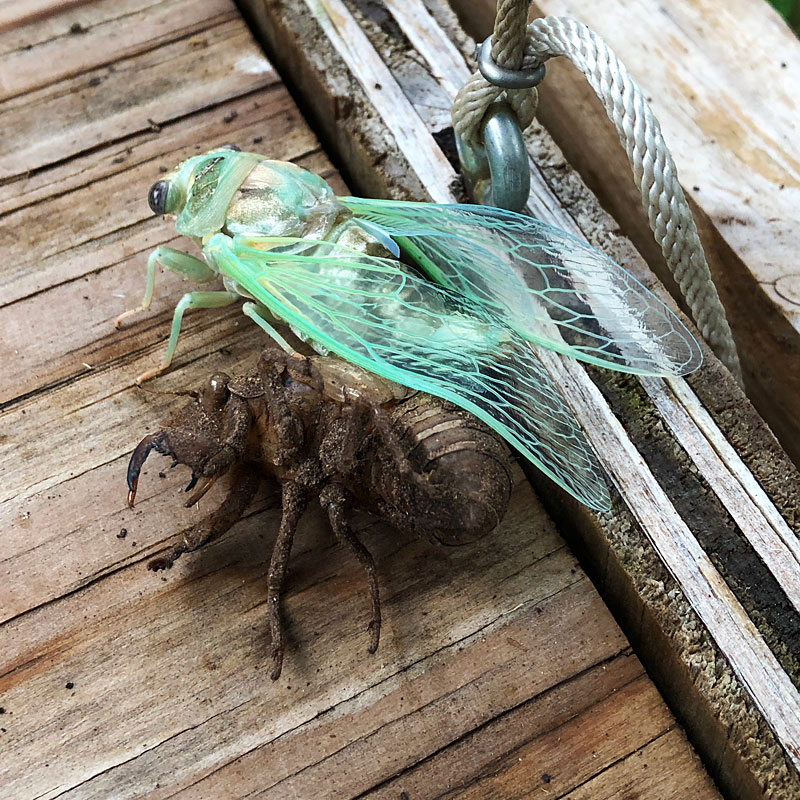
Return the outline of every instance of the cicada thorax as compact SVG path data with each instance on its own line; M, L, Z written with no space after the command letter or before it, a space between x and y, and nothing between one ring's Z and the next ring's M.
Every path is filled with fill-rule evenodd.
M349 210L339 203L330 186L320 177L290 163L262 159L250 172L234 195L228 207L223 233L233 236L240 235L248 237L281 237L335 243L354 251L378 258L393 258L393 253L373 234L360 225ZM300 340L308 343L320 355L327 356L328 350L291 324L290 329ZM223 274L226 288L245 297L252 296L233 279ZM312 255L314 249L308 249L307 254Z
M397 470L397 455L383 449L377 450L372 470L372 481L384 497L391 498L391 504L383 509L383 515L400 528L410 528L419 534L448 545L457 545L476 540L494 529L504 515L507 508L513 483L509 450L499 437L486 425L469 413L444 400L418 392L394 404L390 411L391 424L401 451L400 455L418 480L410 481Z
M339 202L330 186L320 177L290 163L262 159L250 172L233 196L228 207L223 232L231 235L242 234L248 236L283 237L333 242L365 254L378 257L393 257L382 241L355 221L351 212Z
M233 235L326 239L339 220L352 215L337 200L331 188L322 178L290 163L262 159L249 173L233 196L227 209L224 232Z

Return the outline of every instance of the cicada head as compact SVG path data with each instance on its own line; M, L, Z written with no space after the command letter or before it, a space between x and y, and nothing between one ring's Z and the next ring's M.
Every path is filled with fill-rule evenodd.
M350 214L338 202L332 190L323 179L293 164L265 159L258 154L241 152L229 145L201 155L191 157L151 186L147 200L153 212L160 215L175 215L177 232L205 241L216 233L262 235L277 237L324 238L339 216Z
M148 204L155 215L178 215L183 211L190 188L194 181L195 174L201 172L203 166L213 159L213 153L190 158L183 162L179 166L152 185L148 193Z
M151 186L148 195L148 202L152 211L159 215L173 215L177 217L176 226L179 233L202 239L222 230L231 200L251 171L263 159L258 154L243 153L231 146L224 146L204 154L191 157Z

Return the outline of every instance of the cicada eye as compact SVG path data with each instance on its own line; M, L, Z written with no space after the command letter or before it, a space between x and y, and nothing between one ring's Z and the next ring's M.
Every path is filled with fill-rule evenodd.
M161 215L166 213L170 182L163 180L159 180L151 186L148 195L148 203L154 214Z

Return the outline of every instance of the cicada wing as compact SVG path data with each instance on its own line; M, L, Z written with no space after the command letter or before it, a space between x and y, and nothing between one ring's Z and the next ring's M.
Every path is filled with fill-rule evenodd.
M249 294L305 336L347 360L398 383L448 399L482 419L563 488L594 509L607 510L611 505L601 470L583 432L530 345L488 309L413 274L397 261L372 257L336 244L304 240L265 240L218 235L205 246L211 257Z
M360 219L396 238L432 279L494 310L525 339L587 362L622 371L648 375L684 375L700 367L702 354L697 341L677 316L633 276L601 252L568 233L538 220L502 209L470 205L444 205L347 198L339 199Z

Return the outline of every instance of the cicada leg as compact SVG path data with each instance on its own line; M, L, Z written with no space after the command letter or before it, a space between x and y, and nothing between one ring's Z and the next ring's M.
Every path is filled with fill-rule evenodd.
M255 322L260 327L288 354L292 356L302 358L302 357L278 332L268 321L265 315L269 313L266 309L252 302L245 302L242 307L243 313Z
M160 366L144 372L136 378L137 385L169 368L175 352L183 315L186 310L190 309L222 307L233 304L240 298L234 292L219 291L213 292L193 292L185 294L175 308L167 350Z
M150 255L147 264L147 275L144 296L141 303L138 307L125 311L114 320L115 327L119 328L123 321L130 316L141 311L147 310L151 304L154 290L155 270L157 265L201 283L209 282L215 278L216 274L204 261L197 257L175 249L159 245Z

